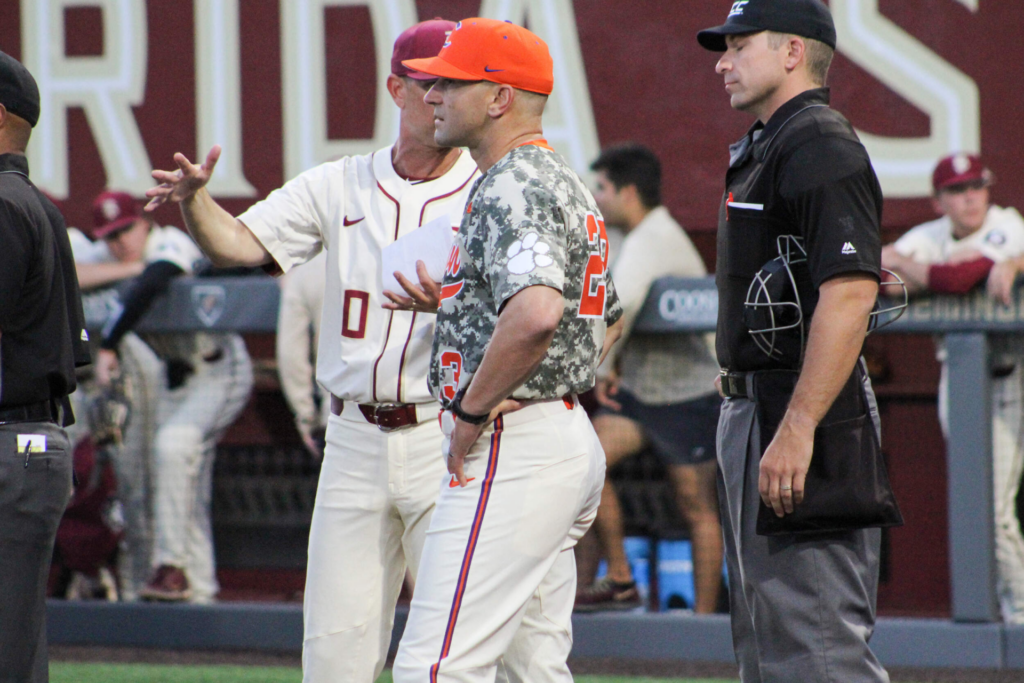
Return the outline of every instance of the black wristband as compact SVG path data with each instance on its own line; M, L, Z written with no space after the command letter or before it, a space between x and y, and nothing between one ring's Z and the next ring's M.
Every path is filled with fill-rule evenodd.
M449 407L452 413L460 420L469 424L476 425L481 425L486 423L489 418L489 412L482 415L476 415L465 412L462 408L461 401L468 389L464 388L459 390Z

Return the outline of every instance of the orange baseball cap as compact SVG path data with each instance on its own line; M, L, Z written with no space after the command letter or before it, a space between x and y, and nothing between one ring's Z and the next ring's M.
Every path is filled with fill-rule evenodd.
M406 60L402 62L409 69L434 76L459 80L479 81L484 80L546 95L550 94L553 88L553 62L545 42L531 31L510 22L483 18L471 18L459 21L436 57Z

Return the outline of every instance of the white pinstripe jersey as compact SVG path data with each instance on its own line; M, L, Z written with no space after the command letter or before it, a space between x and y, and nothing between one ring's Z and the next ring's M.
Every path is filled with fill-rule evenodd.
M317 379L328 391L344 399L366 403L397 402L420 403L433 401L426 384L435 315L382 309L382 249L400 237L441 216L449 216L454 231L459 227L472 181L479 174L475 163L466 151L444 176L427 181L408 181L396 174L391 161L392 146L369 155L345 158L317 166L296 177L239 216L284 271L310 259L325 247L328 252L327 276L317 360Z

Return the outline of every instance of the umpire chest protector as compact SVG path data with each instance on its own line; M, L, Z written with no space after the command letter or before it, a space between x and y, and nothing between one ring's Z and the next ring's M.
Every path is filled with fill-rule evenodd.
M818 288L827 278L844 273L865 272L878 277L880 270L881 191L866 152L846 118L828 107L828 89L810 90L785 103L763 127L759 122L730 149L730 166L719 214L716 279L720 299L716 346L720 366L731 371L751 371L771 369L798 369L799 358L772 358L757 345L744 318L744 305L752 280L766 263L779 256L780 236L798 237L806 248L808 280L799 292L806 326L817 304Z

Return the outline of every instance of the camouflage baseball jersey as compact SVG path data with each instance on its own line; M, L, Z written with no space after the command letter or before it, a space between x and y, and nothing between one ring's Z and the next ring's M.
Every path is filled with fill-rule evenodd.
M512 395L520 399L550 399L592 388L607 326L614 323L623 314L611 280L606 274L608 253L604 223L590 191L557 153L542 142L515 147L475 183L445 272L433 343L429 382L431 393L447 404L459 388L466 386L479 366L496 326L500 309L507 300L526 287L545 284L562 292L565 305L563 318L539 367Z

